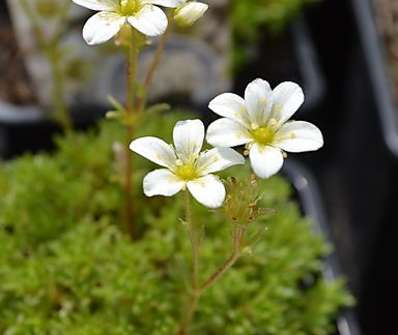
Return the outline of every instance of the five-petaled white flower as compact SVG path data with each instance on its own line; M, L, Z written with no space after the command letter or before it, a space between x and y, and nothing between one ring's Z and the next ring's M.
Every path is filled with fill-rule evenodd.
M299 85L291 82L283 82L273 90L267 81L260 79L256 79L247 86L244 99L237 95L230 93L221 94L210 102L209 107L215 113L223 117L210 125L207 134L207 140L211 145L221 147L230 147L245 145L248 150L252 168L257 176L261 178L267 178L278 172L282 168L284 157L284 152L301 152L317 150L323 146L323 137L319 129L311 123L300 121L288 121L304 102L304 94Z
M220 207L223 203L225 198L226 192L224 185L217 176L211 174L239 164L244 164L244 157L232 149L228 148L215 148L202 152L201 151L205 134L204 124L199 120L179 121L175 126L173 132L174 147L160 139L155 137L144 137L134 140L130 145L130 149L140 155L165 168L155 170L146 175L143 182L143 186L145 195L150 197L155 195L172 196L176 194L183 189L187 188L194 198L199 202L209 208L215 208Z
M196 21L204 15L208 8L207 4L201 2L195 1L184 0L180 6L176 8L174 18L177 24L181 26L189 26L193 25Z
M99 44L109 40L117 34L125 23L127 22L137 30L146 35L151 37L163 34L167 28L168 22L166 14L156 5L173 8L177 7L181 4L182 0L71 0L76 4L99 12L90 18L85 25L83 29L83 37L89 45Z

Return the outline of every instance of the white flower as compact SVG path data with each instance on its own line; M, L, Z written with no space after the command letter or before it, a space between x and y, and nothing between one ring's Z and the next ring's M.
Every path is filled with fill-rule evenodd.
M144 137L134 140L130 145L130 149L140 155L165 168L155 170L146 175L143 182L144 192L146 196L151 197L156 195L173 196L183 189L187 188L195 199L202 204L210 208L216 208L221 206L224 202L226 191L223 183L212 173L220 171L232 166L240 164L244 164L244 157L232 149L228 148L214 148L207 151L201 152L205 134L204 125L200 120L179 121L174 128L173 133L174 147L155 137Z
M198 19L202 17L207 10L209 5L199 2L195 1L186 1L175 10L174 18L177 24L181 26L190 26L194 24Z
M99 12L90 18L85 25L83 29L83 37L89 45L99 44L109 40L117 34L126 22L142 33L151 37L160 35L164 33L167 27L168 23L167 17L163 11L155 5L174 8L180 5L182 0L71 0L76 4Z
M282 168L284 157L284 152L301 152L317 150L323 146L323 137L319 129L311 123L300 121L288 121L304 102L304 94L299 85L291 82L283 82L273 90L267 81L260 79L256 79L247 86L244 99L234 94L229 93L221 94L210 102L209 107L215 113L223 117L210 125L207 134L207 142L214 146L230 147L245 145L248 150L252 167L256 175L261 178L267 178L278 172Z

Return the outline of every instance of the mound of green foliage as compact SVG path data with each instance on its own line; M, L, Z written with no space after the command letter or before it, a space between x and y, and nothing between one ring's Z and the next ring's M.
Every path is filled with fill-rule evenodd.
M265 29L272 33L277 33L284 29L294 17L296 17L305 6L318 0L252 0L248 1L236 0L231 0L231 22L233 30L234 42L233 63L236 68L243 64L248 59L248 48L256 42L263 34Z
M120 218L123 201L123 194L117 171L119 167L112 144L125 138L122 129L113 122L105 121L97 129L87 133L73 133L58 140L58 150L52 154L29 155L3 164L0 169L0 333L7 335L112 335L137 334L166 335L175 334L186 299L189 282L190 247L184 224L178 219L183 216L181 198L144 198L142 194L142 177L152 166L145 160L135 156L135 193L136 224L140 236L132 241L124 231ZM320 274L323 257L329 250L322 238L313 233L310 222L302 218L297 205L291 198L290 185L280 177L260 182L264 193L261 202L263 207L275 209L275 215L259 219L255 226L262 235L255 247L228 272L223 279L203 296L192 333L196 335L214 334L243 335L265 334L286 335L325 335L333 332L333 321L340 308L351 303L351 298L344 289L342 281L325 282ZM194 210L205 230L205 240L203 246L201 276L206 277L228 256L231 228L222 211L211 211L196 205ZM170 139L170 130L181 114L176 113L167 115L161 114L144 121L138 135L151 134ZM243 176L249 174L240 168L233 171Z

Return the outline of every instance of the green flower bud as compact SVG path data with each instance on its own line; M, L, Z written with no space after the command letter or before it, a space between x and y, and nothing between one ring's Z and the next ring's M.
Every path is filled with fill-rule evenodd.
M256 178L253 176L248 180L240 181L233 177L228 179L226 184L227 190L227 196L224 205L224 209L227 216L233 224L245 225L257 219L260 213L260 210L257 205L258 200L260 196L260 193Z
M174 21L175 19L176 24L182 27L188 27L193 25L198 19L202 17L207 10L209 5L200 2L196 2L191 1L192 2L187 2L175 10Z

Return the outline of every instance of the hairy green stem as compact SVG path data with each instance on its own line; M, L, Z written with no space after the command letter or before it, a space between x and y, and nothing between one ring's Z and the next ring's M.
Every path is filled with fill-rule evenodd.
M212 286L232 267L241 256L241 251L242 241L244 234L244 230L236 225L234 233L234 244L232 252L230 256L223 264L220 268L219 268L201 285L200 290L201 294L203 292Z
M200 243L200 231L193 221L191 202L191 195L187 189L184 193L185 193L185 221L187 226L189 237L191 243L192 259L192 264L191 293L190 299L187 310L181 322L180 327L177 333L179 335L186 335L191 323L199 301L200 294L198 294L199 284L199 265Z
M199 273L199 269L200 235L200 231L193 221L192 214L191 201L191 197L188 191L185 191L186 211L186 222L187 222L192 249L192 290L195 291L198 289Z
M187 335L192 322L199 303L200 295L198 292L192 292L186 313L180 325L180 327L177 332L177 335Z
M135 229L133 221L134 211L132 191L133 169L133 163L129 148L129 144L134 135L134 116L135 112L134 103L135 93L134 95L139 53L139 48L137 44L136 31L131 31L132 35L132 39L128 46L127 65L128 63L126 90L127 99L126 104L126 130L125 156L126 161L125 176L125 222L126 228L130 235L130 236L134 236Z
M242 251L242 247L245 229L238 225L236 225L233 234L233 243L231 255L226 260L214 273L209 276L207 280L201 285L198 284L198 273L194 271L198 271L199 265L194 262L198 262L199 248L199 243L196 247L194 237L191 229L190 237L192 245L193 272L192 281L192 290L190 300L183 319L177 332L177 335L185 335L189 334L189 328L190 328L199 304L200 299L207 289L208 289L218 282L223 276L236 262L240 258ZM186 219L188 226L193 224L188 200L185 201L187 202L186 209ZM189 199L189 194L186 198Z
M53 84L52 91L52 102L55 109L55 116L56 120L62 127L66 132L70 131L72 128L72 123L70 115L65 99L65 78L60 58L58 56L59 50L55 44L48 48L48 57L50 61Z
M141 113L144 110L146 102L147 94L151 86L157 69L160 64L165 48L167 41L169 40L173 25L172 15L169 13L168 15L169 23L166 30L164 34L160 37L159 42L154 55L151 63L145 77L141 94L137 96L136 105L136 110Z

